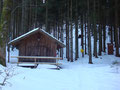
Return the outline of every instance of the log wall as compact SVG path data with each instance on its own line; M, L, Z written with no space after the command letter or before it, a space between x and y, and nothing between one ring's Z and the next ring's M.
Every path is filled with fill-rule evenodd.
M21 41L20 40L19 49L19 56L54 56L55 58L56 53L57 45L54 41L50 39L46 36L40 33L35 33L37 34L32 35ZM37 59L37 61L44 62L55 62L55 60L49 60ZM30 61L34 61L31 59L28 60L24 59L20 59L20 61L28 61L26 62Z

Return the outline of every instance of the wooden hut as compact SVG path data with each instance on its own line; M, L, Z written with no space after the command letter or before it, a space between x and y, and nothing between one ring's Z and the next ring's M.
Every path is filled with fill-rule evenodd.
M13 45L15 47L19 50L19 56L51 56L56 57L56 50L62 48L66 46L60 41L54 37L52 36L48 33L42 29L38 28L35 29L30 31L20 36L9 42L9 45ZM36 59L40 62L53 62L53 60L47 59L43 61L43 59ZM26 59L28 60L21 58L23 59L19 59L19 61L24 61L22 62L26 61L29 62L27 61L31 62L33 60L31 59Z

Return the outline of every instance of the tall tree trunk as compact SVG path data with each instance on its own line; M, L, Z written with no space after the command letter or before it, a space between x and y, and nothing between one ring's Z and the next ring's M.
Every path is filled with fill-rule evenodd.
M53 36L55 37L56 25L55 27L56 23L54 20L53 31Z
M32 4L32 1L30 0L29 3L30 7L29 8L29 29L33 28L32 27L32 6L31 8Z
M116 32L115 28L115 24L114 23L113 29L114 33L113 31L114 35L114 43L116 40L116 34L115 30ZM116 48L116 43L115 46Z
M68 26L67 15L66 18L66 58L68 58Z
M6 48L5 46L7 45L5 45L1 47L0 45L0 64L4 65L5 67L6 65L6 50L5 52Z
M58 41L60 38L60 22L58 20L58 32L57 30L58 34Z
M119 49L120 47L120 27L119 29Z
M67 5L67 9L66 7L67 11L66 22L66 56L68 61L70 61L69 58L69 0L66 0L67 2L66 1Z
M72 19L72 0L71 0L70 11L70 21L71 25L70 23L71 27L71 43L70 41L71 45L70 44L71 51L71 62L73 62L73 32Z
M57 21L55 19L55 36L57 39Z
M60 22L61 31L60 29L61 33L60 31L60 38L62 42L64 42L63 37L64 32L63 29L63 16L64 18L63 14L64 15L62 11L62 9L61 7L60 14L61 16L60 17L61 21L60 19L61 24ZM63 57L63 48L61 48L60 53L60 57L64 58Z
M64 34L63 27L63 22L61 18L61 28L60 37L62 42L64 42L63 37L63 32ZM63 48L61 48L60 53L60 57L64 58L63 57Z
M84 38L83 35L84 37L83 32L83 16L81 16L81 44L83 51L84 49L84 43L83 42ZM84 57L84 52L82 52L82 57Z
M90 27L90 5L89 0L87 0L88 13L88 48L89 60L89 64L94 64L92 63L92 59L91 46L91 40Z
M87 26L85 21L85 54L87 54L86 42L87 42L87 39L86 39L86 33L88 32L86 30L87 29ZM86 20L85 20L86 21Z
M113 44L113 32L112 25L109 27L111 39L111 44Z
M22 20L21 25L22 33L20 34L22 34L28 31L28 27L26 26L28 26L27 19L28 21L27 13L28 15L27 10L27 2L24 0L22 0Z
M102 18L101 17L101 11L100 4L100 0L98 0L98 12L99 16L98 14L98 19L99 27L98 25L99 38L99 51L98 55L100 55L101 57L102 53L102 28L101 24L102 26L101 22Z
M97 58L98 57L97 54L97 34L96 21L96 0L94 0L94 14L93 12L94 16L93 14L94 21L93 22L94 34L94 50L93 55Z
M3 0L0 0L0 22L1 20L2 11L3 5Z
M48 27L48 1L50 0L46 0L46 24L45 22L46 27L46 31L49 32Z
M118 36L118 29L119 31L118 26L118 19L119 21L118 16L118 0L115 0L115 8L116 6L115 11L115 39L116 51L116 56L119 56L119 49Z
M37 26L37 0L35 2L35 29Z
M8 32L10 28L8 27L10 27L10 23L11 9L11 2L13 1L9 0L4 0L2 13L1 17L0 26L0 63L5 66L6 66L6 44L8 41Z
M94 51L93 55L97 58L98 58L97 53L97 33L96 24L94 24Z
M99 25L99 54L101 57L102 53L102 33L101 22Z
M103 52L106 52L106 28L104 23L103 26Z
M76 11L75 24L75 60L77 60L79 52L78 54L78 0L76 0L76 7L75 11Z
M15 37L15 11L17 10L15 10L11 12L11 32L12 30L11 34L12 32L12 37L10 38L14 39ZM13 2L12 8L14 9L15 8L15 4Z

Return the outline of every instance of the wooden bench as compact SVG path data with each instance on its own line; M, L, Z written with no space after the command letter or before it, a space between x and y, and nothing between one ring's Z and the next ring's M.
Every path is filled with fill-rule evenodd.
M23 63L24 65L25 63L28 64L35 64L37 66L39 64L45 64L56 65L58 69L60 64L61 65L62 64L57 62L60 60L62 60L62 58L60 57L52 57L48 56L50 57L44 56L11 56L11 58L18 58L17 66L18 65ZM44 59L42 60L48 59L55 60L57 61L53 63L49 62L37 62L37 59ZM20 58L25 59L33 59L35 61L31 62L20 62L19 60Z

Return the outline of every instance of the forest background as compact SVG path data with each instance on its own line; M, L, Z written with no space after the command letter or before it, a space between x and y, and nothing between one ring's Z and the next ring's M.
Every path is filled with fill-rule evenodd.
M111 44L114 44L115 50L115 55L120 57L119 53L120 41L120 11L120 1L118 0L46 0L43 4L43 0L0 0L0 63L4 65L6 64L5 60L6 54L6 46L8 47L8 51L9 51L9 47L8 42L13 39L33 29L38 27L43 28L49 33L53 33L55 37L63 42L64 42L63 37L63 33L66 33L66 56L67 60L72 62L76 60L79 56L79 55L78 51L80 46L84 51L84 53L82 54L83 58L85 53L89 55L89 63L92 64L92 56L96 57L97 59L98 55L102 55L102 52L106 52L106 47L107 43L106 42L106 38L107 30L111 38L110 40ZM91 45L91 39L92 35L94 39L93 53L92 54ZM75 59L73 56L73 43L75 43ZM63 49L60 50L60 56L63 57ZM78 41L79 37L81 40L81 47L80 45L79 47ZM75 35L73 35L73 27L75 27ZM81 30L81 35L78 35L78 30ZM73 42L73 36L75 36L75 42Z

